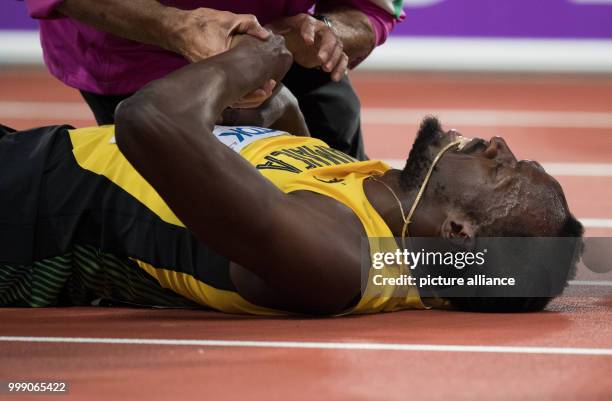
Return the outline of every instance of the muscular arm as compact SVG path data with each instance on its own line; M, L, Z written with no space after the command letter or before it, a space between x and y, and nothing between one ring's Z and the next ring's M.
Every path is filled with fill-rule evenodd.
M129 1L113 0L92 1L88 0L65 0L58 6L57 11L76 20L113 34L142 43L161 45L167 40L164 35L169 29L168 23L173 12L179 10L167 7L154 0L133 0Z
M267 31L262 28L253 15L242 15L206 8L199 8L192 10L186 10L165 6L154 0L65 0L56 8L59 13L108 33L138 42L158 46L182 55L190 61L194 62L227 50L230 46L233 34L244 33L263 39L268 36Z
M293 301L292 310L315 313L334 313L343 309L359 292L358 245L336 234L337 222L297 196L285 195L242 158L219 142L211 133L214 123L225 108L245 93L259 86L268 79L280 80L291 64L291 58L278 36L265 42L250 40L225 53L188 66L146 87L120 105L116 114L116 135L118 146L132 164L157 191L186 226L204 243L254 273L283 296Z

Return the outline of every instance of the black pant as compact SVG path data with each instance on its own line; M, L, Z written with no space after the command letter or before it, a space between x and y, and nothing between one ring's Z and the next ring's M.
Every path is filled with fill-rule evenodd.
M311 134L315 137L321 139L333 148L337 149L361 160L366 159L360 125L360 102L346 75L340 82L333 82L325 72L314 69L306 69L294 64L283 80L284 85L296 96ZM110 124L114 123L114 111L118 103L131 95L100 95L82 91L80 92L92 110L99 125Z

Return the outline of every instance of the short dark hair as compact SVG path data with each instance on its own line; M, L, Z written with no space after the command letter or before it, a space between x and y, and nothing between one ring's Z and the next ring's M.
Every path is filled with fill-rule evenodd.
M417 187L423 180L433 161L427 152L427 148L438 140L443 132L442 126L439 120L435 117L427 115L421 123L418 133L410 151L403 170L401 171L400 182L403 188L410 188Z

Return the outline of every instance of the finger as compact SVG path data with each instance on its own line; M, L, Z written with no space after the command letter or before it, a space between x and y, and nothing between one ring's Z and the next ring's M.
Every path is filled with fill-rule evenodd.
M262 89L266 94L268 97L271 96L273 91L277 84L275 80L271 79L267 81L262 88Z
M256 101L254 100L249 102L237 103L234 104L230 107L237 109L254 109L259 107L265 100L266 99L260 99Z
M257 107L267 100L272 94L277 84L275 80L271 79L266 81L262 87L242 97L231 106L234 108L248 108Z
M267 96L267 92L263 89L260 88L250 93L239 99L238 103L246 104L249 103L256 101Z
M240 99L237 103L242 104L260 103L264 101L271 96L276 85L276 80L268 80L262 87L246 95Z
M234 28L232 33L242 33L250 35L258 38L264 40L268 38L270 34L270 32L262 27L259 23L257 19L254 15L245 14L237 16L237 23Z
M230 107L234 109L248 109L257 108L260 103L261 102L237 102L233 104Z
M270 97L275 86L275 81L271 80L274 84L270 84L270 80L261 88L257 89L241 98L239 101L244 103L249 102L258 101L263 98L264 100L269 97Z
M339 82L347 72L348 70L348 63L349 59L347 55L344 53L342 53L341 59L335 67L331 75L332 80L336 82Z
M316 28L315 24L311 18L305 18L300 28L300 33L304 41L308 45L313 45L315 42L315 32Z
M331 72L334 68L340 61L343 54L343 49L339 42L333 50L332 54L327 62L328 63L323 64L323 67L322 67L325 72Z
M317 32L317 36L319 40L319 50L317 56L323 65L329 61L334 49L338 43L338 39L335 35L329 28L325 27Z
M251 28L246 31L247 34L258 38L258 39L265 40L269 38L270 34L270 32L258 24L258 27Z
M263 89L257 89L257 90L249 94L235 102L231 107L235 108L246 109L251 108L255 108L262 104L268 97Z

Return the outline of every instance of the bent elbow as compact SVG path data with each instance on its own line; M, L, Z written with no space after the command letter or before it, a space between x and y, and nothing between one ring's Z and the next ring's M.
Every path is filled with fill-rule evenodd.
M154 107L149 99L147 95L138 93L119 103L115 111L115 138L117 145L121 151L127 157L135 151L136 145L140 148L148 143L152 142L153 138L148 138L154 130L151 130L148 126L151 120L147 116L152 108Z

